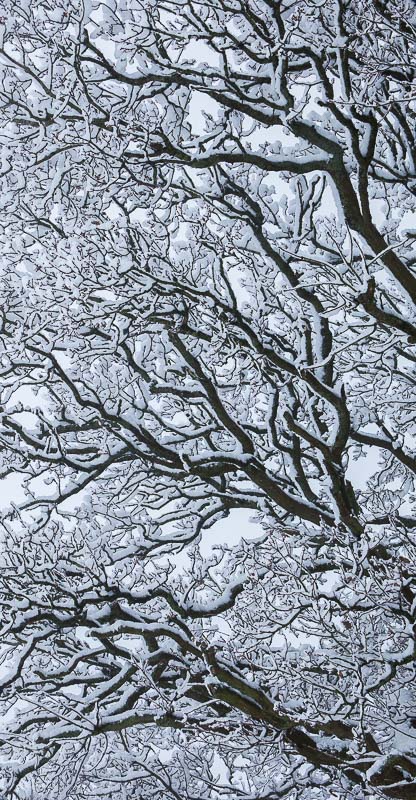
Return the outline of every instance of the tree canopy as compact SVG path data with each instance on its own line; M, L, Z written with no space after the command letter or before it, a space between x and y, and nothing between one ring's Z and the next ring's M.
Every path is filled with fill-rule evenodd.
M3 0L0 22L0 443L2 503L0 570L0 792L14 800L278 800L413 799L416 791L415 635L416 596L415 539L416 188L416 8L413 0Z

